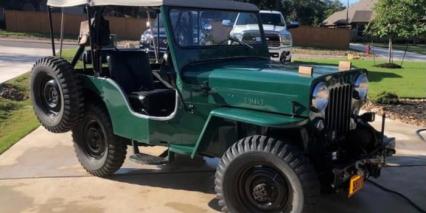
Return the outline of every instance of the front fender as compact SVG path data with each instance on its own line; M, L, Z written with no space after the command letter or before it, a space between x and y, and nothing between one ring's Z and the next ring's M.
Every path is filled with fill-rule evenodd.
M205 139L209 131L215 131L210 129L210 128L214 127L214 119L222 119L230 121L234 121L247 124L263 127L286 128L292 128L305 125L309 120L306 118L295 117L287 115L271 113L264 112L245 109L235 108L219 108L211 111L198 139L195 146L191 157L194 158L197 153L199 148L201 144L210 142ZM217 130L217 128L214 129Z

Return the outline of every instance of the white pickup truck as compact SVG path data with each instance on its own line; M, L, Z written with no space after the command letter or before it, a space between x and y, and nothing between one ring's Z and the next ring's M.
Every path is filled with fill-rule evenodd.
M270 55L272 60L277 61L284 63L291 61L291 51L293 43L292 36L288 29L293 28L298 26L296 25L287 25L285 21L284 17L280 11L261 10L260 13L266 38L268 44ZM255 31L258 26L253 24L251 24L251 20L249 20L245 17L239 16L236 21L232 31L232 34L236 35L236 37L244 38L246 34L250 34L251 31Z

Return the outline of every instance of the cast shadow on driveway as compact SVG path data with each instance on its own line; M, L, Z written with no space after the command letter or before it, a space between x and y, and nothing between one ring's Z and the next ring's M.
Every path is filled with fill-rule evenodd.
M203 159L191 160L181 156L178 161L169 165L160 168L146 169L135 169L123 168L119 173L110 180L145 186L175 189L189 191L195 191L210 194L215 194L214 187L214 179L215 165L218 159ZM324 212L340 212L344 213L361 212L417 212L408 203L399 197L389 193L385 192L371 184L367 183L365 189L351 199L347 199L345 193L337 194L322 194L317 205L319 213ZM371 179L375 182L402 193L424 208L426 208L426 201L422 198L426 197L426 187L422 181L426 179L426 156L397 156L389 159L389 166L383 169L382 176L378 179ZM211 209L216 211L220 211L217 198L213 198L208 204Z

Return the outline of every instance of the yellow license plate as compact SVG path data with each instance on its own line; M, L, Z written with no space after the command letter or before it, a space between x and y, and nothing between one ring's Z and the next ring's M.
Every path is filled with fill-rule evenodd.
M352 176L349 183L349 190L348 197L351 197L356 193L363 188L365 184L364 179L364 177L359 175L354 175L356 176Z

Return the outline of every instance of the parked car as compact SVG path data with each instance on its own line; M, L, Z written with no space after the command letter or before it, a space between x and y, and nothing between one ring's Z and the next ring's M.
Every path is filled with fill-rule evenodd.
M162 58L163 54L167 51L167 38L164 27L162 25L163 21L160 17L160 21L159 22L156 18L152 23L150 22L148 23L148 27L141 36L140 41L140 48L146 51L149 55L150 60L154 61ZM156 59L156 54L158 54L158 58L157 57ZM160 26L156 26L159 24L160 22ZM155 52L158 51L158 53ZM158 40L156 39L159 38Z
M281 12L277 11L271 11L261 10L260 15L266 39L268 46L271 59L275 61L279 61L283 63L290 62L292 57L291 53L291 49L293 44L292 36L287 27L284 17ZM253 28L257 28L256 20L251 19L243 14L239 14L232 33L239 39L248 40L246 39L251 39L253 32ZM296 27L296 25L288 25L292 27Z
M288 29L298 27L298 24L293 24L287 25L283 15L280 11L261 10L260 14L264 29L266 38L268 43L269 50L272 60L278 60L283 63L290 62L292 58L291 52L293 45L293 41L292 34Z
M387 156L394 154L395 140L374 129L369 123L374 120L375 114L371 113L360 114L360 109L367 99L368 81L366 70L347 68L341 71L334 66L320 66L300 67L294 64L286 65L271 62L266 37L262 30L258 7L252 4L224 0L206 1L175 0L171 1L157 0L144 1L136 0L91 0L87 1L63 0L48 0L50 7L61 7L85 5L88 12L88 31L82 30L84 39L80 39L80 46L72 62L53 56L39 59L32 69L31 86L31 98L36 116L44 127L52 133L72 132L76 154L82 166L90 174L101 177L113 175L122 165L125 159L128 146L134 150L130 158L138 163L155 165L172 163L176 154L185 155L191 158L198 156L221 158L216 170L214 185L221 210L225 212L308 212L316 209L316 200L320 195L320 190L346 192L349 197L361 190L367 178L379 177ZM108 45L109 31L108 22L102 17L103 7L118 5L145 7L162 17L163 27L167 41L166 56L160 66L151 62L146 51L140 48L122 49ZM248 35L243 31L242 39L238 39L234 28L236 20L253 24ZM143 153L145 146L163 146L168 150L158 156L154 156ZM90 52L91 60L80 56L85 52ZM79 60L86 66L76 66Z
M283 63L291 62L292 56L291 51L293 44L292 34L288 29L298 27L298 23L292 23L289 25L286 24L284 17L280 11L261 10L260 15L263 25L271 59ZM150 52L151 58L153 58L154 52L154 46L155 38L159 36L159 50L160 54L163 54L167 45L166 36L163 27L160 25L160 34L158 34L157 20L155 20L153 27L147 29L142 35L140 41L140 47ZM242 39L242 35L249 35L252 27L257 28L257 23L251 22L247 20L243 20L245 17L239 16L233 28L233 34L241 39ZM208 25L203 29L208 29Z

